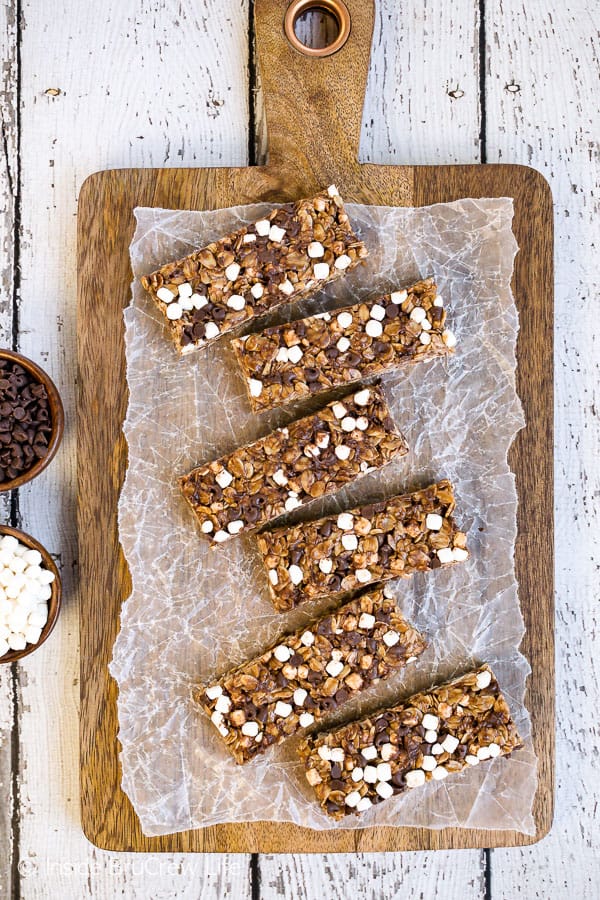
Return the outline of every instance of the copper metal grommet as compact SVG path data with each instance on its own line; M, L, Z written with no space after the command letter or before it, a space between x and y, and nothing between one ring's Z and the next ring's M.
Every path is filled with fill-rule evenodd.
M327 57L337 52L344 46L350 34L351 26L350 13L343 0L293 0L286 12L284 20L284 33L289 42L295 50L306 56L317 58ZM322 48L311 48L303 44L297 37L295 31L295 25L299 16L310 10L329 12L335 18L338 28L338 35L332 43Z

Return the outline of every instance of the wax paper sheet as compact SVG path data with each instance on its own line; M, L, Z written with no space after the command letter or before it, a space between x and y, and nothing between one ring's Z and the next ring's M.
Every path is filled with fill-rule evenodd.
M125 318L127 371L130 399L124 428L130 460L119 506L120 536L134 587L124 606L110 670L119 685L118 701L123 785L148 836L228 822L284 821L319 829L373 825L513 829L533 834L532 803L536 785L536 764L523 697L529 665L518 649L524 630L513 567L517 496L506 453L524 418L515 388L515 342L519 323L510 287L516 243L511 230L512 200L467 200L415 209L348 205L350 217L371 251L367 263L311 300L271 315L271 322L340 306L428 275L435 276L458 341L456 356L387 374L382 381L395 420L410 442L411 454L311 508L311 517L449 477L456 487L459 520L468 532L471 557L469 563L393 583L404 612L429 636L430 646L417 663L343 707L330 721L342 721L459 673L482 660L493 666L527 745L508 759L499 759L375 806L365 814L334 823L318 808L295 754L296 737L241 768L232 761L216 731L191 700L192 685L215 677L263 648L283 631L302 624L320 608L314 604L285 615L276 613L269 602L265 576L250 534L212 550L199 536L191 512L181 498L175 478L197 464L215 458L306 411L298 408L252 415L227 339L180 360L137 279ZM138 277L265 213L269 206L256 205L210 212L136 209L137 228L131 247L132 272Z

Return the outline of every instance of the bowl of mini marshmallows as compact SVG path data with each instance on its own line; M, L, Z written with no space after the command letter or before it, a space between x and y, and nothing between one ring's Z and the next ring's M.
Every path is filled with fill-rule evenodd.
M55 625L59 613L61 598L61 584L56 566L48 551L37 541L20 530L0 524L0 663L10 663L30 654L46 640Z

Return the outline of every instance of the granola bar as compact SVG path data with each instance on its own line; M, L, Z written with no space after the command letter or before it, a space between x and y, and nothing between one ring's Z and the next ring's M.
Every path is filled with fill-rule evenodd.
M399 290L362 303L274 327L231 341L245 379L252 409L259 411L380 373L403 364L413 363L452 353L456 343L455 335L445 328L446 312L433 279L427 278L404 290Z
M196 468L179 480L183 494L199 521L201 533L214 543L220 543L241 532L258 528L271 520L336 490L361 475L381 467L398 455L404 455L409 451L404 438L396 429L381 391L376 388L367 388L329 404L315 414L303 418L221 458Z
M256 538L268 575L270 592L273 603L278 610L289 610L304 601L357 589L369 583L410 576L415 573L466 560L469 556L466 546L466 535L458 529L453 517L455 502L452 484L445 480L416 492L341 513L318 520L262 533Z
M307 737L297 750L306 767L306 779L314 789L320 805L333 818L339 819L350 813L363 812L375 804L432 780L441 780L468 767L499 756L506 756L523 745L505 699L490 668L486 665L449 683L415 695L399 705L379 712L331 732Z
M180 353L188 353L236 327L281 305L316 291L353 268L368 254L366 248L353 232L336 186L332 186L312 198L285 204L273 210L265 217L179 260L167 264L140 280L164 317L172 338Z
M361 691L415 659L427 647L424 638L405 620L393 598L378 590L357 598L293 634L286 636L259 657L243 664L214 682L197 690L195 697L220 733L237 763L243 764L272 745L279 743L300 729L308 727Z

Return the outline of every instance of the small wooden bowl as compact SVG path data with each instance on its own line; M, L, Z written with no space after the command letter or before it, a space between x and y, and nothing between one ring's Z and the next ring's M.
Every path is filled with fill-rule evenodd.
M42 630L39 640L36 644L27 644L23 650L9 650L5 655L0 657L0 664L13 662L30 654L43 644L52 631L57 621L61 605L62 590L60 578L56 565L48 551L35 539L21 530L5 525L0 525L0 537L7 535L13 536L30 549L38 550L42 557L41 565L54 573L56 579L51 583L52 595L48 602L48 619Z
M0 349L0 359L4 359L22 366L34 378L46 388L50 410L52 429L48 446L48 452L44 458L40 459L29 469L10 481L0 482L0 492L11 490L19 487L35 478L47 467L55 455L62 440L64 429L64 411L62 402L56 386L44 370L32 361L18 353L8 350Z

